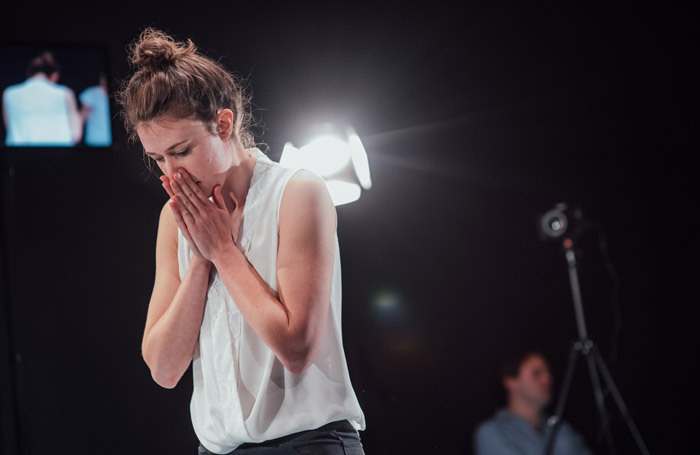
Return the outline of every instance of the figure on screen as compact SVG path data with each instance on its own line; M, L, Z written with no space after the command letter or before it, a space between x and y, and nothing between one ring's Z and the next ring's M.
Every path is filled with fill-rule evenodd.
M81 140L83 124L74 92L69 88L58 83L60 69L51 52L45 52L29 61L26 74L27 78L24 82L7 87L3 92L3 118L7 132L6 139L6 146L73 146Z
M82 105L81 114L85 122L85 133L84 140L86 145L93 146L110 146L112 142L110 116L108 88L106 78L104 74L100 74L100 81L99 85L86 88L78 97Z
M507 407L498 411L491 419L482 423L475 432L474 441L476 455L540 455L544 454L547 435L550 430L544 410L551 400L552 378L548 364L544 356L536 351L524 351L514 355L502 364L500 373L502 383L507 395ZM560 427L552 454L557 455L591 455L580 435L564 422Z

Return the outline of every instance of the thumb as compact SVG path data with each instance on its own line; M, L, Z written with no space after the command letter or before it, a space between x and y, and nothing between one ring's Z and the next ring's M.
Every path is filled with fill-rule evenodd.
M214 200L217 206L223 210L227 210L222 196L220 190L220 185L217 185L214 189Z

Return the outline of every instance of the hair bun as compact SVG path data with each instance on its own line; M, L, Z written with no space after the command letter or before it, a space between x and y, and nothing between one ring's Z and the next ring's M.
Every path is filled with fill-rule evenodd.
M130 47L130 62L134 66L148 72L153 72L163 70L176 63L181 56L192 53L196 50L192 41L188 39L186 43L179 43L174 41L172 37L158 30L149 27L144 30Z

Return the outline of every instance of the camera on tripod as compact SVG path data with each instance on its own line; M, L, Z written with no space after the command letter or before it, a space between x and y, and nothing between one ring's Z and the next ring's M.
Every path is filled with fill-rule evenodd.
M577 206L570 207L568 203L557 203L554 207L538 217L538 230L540 239L544 241L557 241L566 235L569 238L575 238L579 236L591 226L590 222L585 218L581 209Z
M577 267L577 253L573 245L582 234L590 229L602 232L598 226L585 218L580 208L572 207L565 203L558 203L550 210L539 216L538 223L540 239L547 241L560 241L567 261L578 334L578 339L572 346L563 383L554 416L550 419L545 445L545 455L551 455L553 450L570 389L578 356L584 356L590 374L595 401L601 421L601 434L605 436L609 453L615 453L615 447L609 427L610 420L605 400L606 394L610 393L629 429L642 455L649 455L649 452L602 357L595 344L589 337L585 320ZM600 245L605 245L604 235L602 235ZM606 390L602 390L605 384Z

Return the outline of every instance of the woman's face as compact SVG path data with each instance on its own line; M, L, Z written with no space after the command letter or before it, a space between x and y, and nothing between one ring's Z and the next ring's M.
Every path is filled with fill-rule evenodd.
M186 171L207 196L211 196L214 188L217 184L222 185L225 181L227 172L232 166L232 154L220 136L212 135L202 121L190 118L182 119L163 118L139 127L135 129L144 148L144 153L154 160L165 176L172 179L175 173L182 170Z

